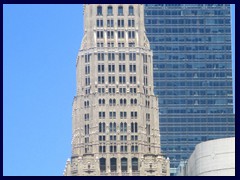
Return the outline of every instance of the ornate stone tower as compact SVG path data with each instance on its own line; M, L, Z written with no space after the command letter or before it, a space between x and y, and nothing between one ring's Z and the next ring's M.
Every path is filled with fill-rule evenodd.
M144 9L143 5L137 4L88 4L84 6L84 35L80 51L79 51L76 64L77 70L77 94L74 99L73 105L72 122L72 155L71 160L68 160L64 171L64 175L78 175L82 176L89 175L151 175L164 176L169 175L169 160L164 158L161 154L160 149L160 140L158 110L158 100L153 91L153 79L152 56L148 40L145 33L144 22Z

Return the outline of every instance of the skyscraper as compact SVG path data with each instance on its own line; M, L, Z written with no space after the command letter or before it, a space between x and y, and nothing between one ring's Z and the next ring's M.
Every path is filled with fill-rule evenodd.
M159 96L160 120L161 144L162 151L170 158L172 171L178 166L180 160L186 160L193 151L196 144L203 141L220 138L235 136L235 118L233 114L232 80L231 45L231 27L230 4L147 4L145 7L145 25L147 36L149 40L153 54L154 89L155 94Z
M72 124L72 153L71 160L68 160L65 168L64 175L158 175L169 176L169 160L161 155L160 146L158 97L154 96L153 82L152 52L145 33L144 22L144 9L143 5L135 4L88 4L84 6L84 35L76 63L77 77L77 94L74 99L73 103Z

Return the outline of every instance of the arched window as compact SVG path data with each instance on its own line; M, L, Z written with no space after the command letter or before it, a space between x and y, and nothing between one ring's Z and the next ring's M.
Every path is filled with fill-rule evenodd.
M134 15L134 10L133 6L129 6L129 15Z
M108 6L107 10L107 14L108 16L112 16L113 14L113 10L112 6Z
M124 171L127 172L127 158L121 158L121 171L124 172Z
M113 102L111 98L109 101L109 105L112 106Z
M102 6L98 6L97 9L97 15L100 15L98 16L102 15Z
M135 99L134 102L134 104L137 104L137 99Z
M116 171L117 171L117 159L115 158L111 158L110 161L110 168L111 172Z
M118 8L118 15L121 16L123 15L123 8L124 7L120 6Z
M132 158L132 171L138 171L138 158Z
M104 158L100 158L99 162L100 160L100 171L106 171L106 159Z

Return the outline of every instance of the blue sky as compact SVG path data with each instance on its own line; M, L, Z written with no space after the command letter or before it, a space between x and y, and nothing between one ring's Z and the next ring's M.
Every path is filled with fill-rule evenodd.
M3 33L4 31L3 48L3 100L3 117L4 121L3 126L3 144L3 175L62 175L66 160L71 156L71 125L72 103L76 91L75 64L78 50L80 46L83 34L83 12L82 5L3 5Z

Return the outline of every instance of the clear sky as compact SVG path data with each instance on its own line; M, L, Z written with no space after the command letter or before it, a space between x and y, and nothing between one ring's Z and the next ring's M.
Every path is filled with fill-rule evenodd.
M72 104L73 98L76 93L75 63L77 55L81 42L83 34L83 9L82 5L4 5L3 8L3 69L3 129L3 175L62 175L66 161L71 155L71 126Z

